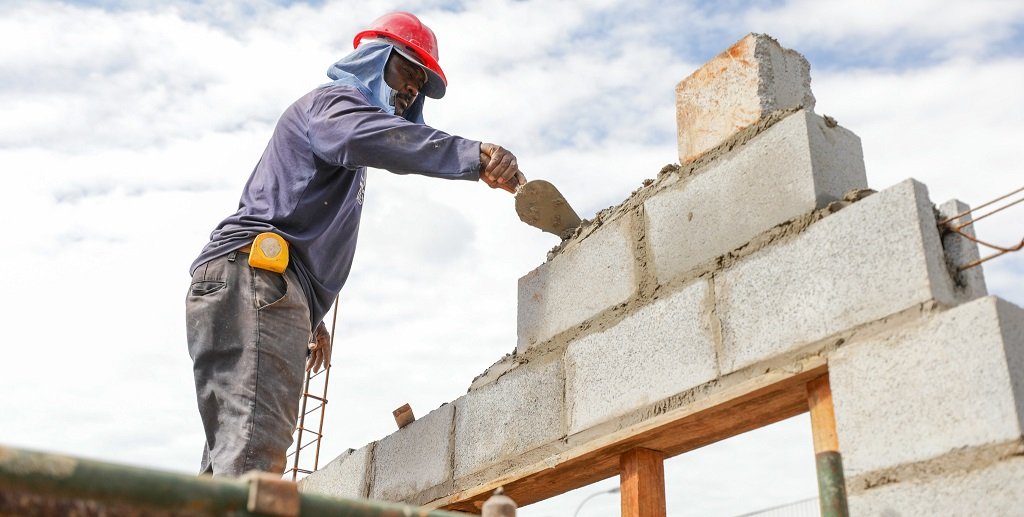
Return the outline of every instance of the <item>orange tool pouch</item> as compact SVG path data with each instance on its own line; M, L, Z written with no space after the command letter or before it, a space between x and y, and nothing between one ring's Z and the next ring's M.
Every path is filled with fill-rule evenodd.
M286 269L289 261L288 244L283 238L276 234L269 232L258 234L252 243L249 255L248 263L251 267L263 269L278 273L283 273Z

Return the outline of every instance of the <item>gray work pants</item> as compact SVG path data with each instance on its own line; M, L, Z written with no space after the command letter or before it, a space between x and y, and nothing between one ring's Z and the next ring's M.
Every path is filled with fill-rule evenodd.
M291 443L304 379L304 366L311 335L307 300L295 275L290 269L281 274L250 267L247 254L236 251L202 265L194 273L186 301L186 314L188 349L193 362L198 406L206 437L200 472L234 477L250 470L284 473L286 452Z

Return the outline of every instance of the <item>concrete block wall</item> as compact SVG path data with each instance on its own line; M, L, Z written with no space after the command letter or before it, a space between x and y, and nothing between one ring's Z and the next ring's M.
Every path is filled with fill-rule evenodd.
M1002 490L1015 491L1018 508L1024 475L1020 458L1024 451L1024 310L995 297L983 297L920 322L838 349L828 360L838 432L852 508L863 508L867 514L877 514L890 507L907 511L906 515L935 514L908 510L943 507L934 505L943 500L963 507L957 496L971 501L972 514L1010 515L981 510L989 503L994 511L1010 499L993 500L989 497ZM995 474L1005 470L1007 478Z
M696 118L679 134L693 152L678 166L667 168L618 206L597 213L519 282L518 338L513 352L475 380L466 394L392 435L342 456L302 482L303 490L427 504L533 467L555 465L570 447L586 447L611 433L692 406L730 386L802 367L808 358L825 358L832 380L842 453L846 454L851 503L872 512L915 501L958 494L935 484L946 478L980 490L1021 471L1020 464L1006 460L1020 444L1024 395L1024 316L1020 309L986 294L980 271L957 272L957 266L978 256L974 243L941 231L937 217L966 209L955 200L935 208L924 185L910 179L876 193L868 189L859 138L830 119L814 115L806 60L766 36L750 35L679 85L679 111ZM704 101L721 89L713 105Z

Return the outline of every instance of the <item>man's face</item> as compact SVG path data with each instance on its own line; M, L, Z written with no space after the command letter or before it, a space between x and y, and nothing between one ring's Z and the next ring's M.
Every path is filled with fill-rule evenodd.
M396 52L392 52L386 65L384 77L387 84L397 92L395 103L395 114L401 117L415 99L427 81L427 75L421 68Z

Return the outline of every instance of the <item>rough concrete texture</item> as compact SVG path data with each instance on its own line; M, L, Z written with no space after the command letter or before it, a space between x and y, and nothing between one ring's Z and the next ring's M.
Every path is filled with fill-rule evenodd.
M456 400L455 452L455 478L461 477L506 459L510 459L537 447L559 439L562 434L563 382L559 360L542 365L531 364L511 371L497 380Z
M521 353L563 331L568 329L629 298L635 290L636 276L633 255L631 218L623 217L603 226L584 240L575 243L549 262L545 263L519 280L518 303L518 335L517 352Z
M326 496L346 498L365 498L368 494L368 481L367 474L370 468L371 451L374 443L357 450L350 449L299 482L299 489L304 492L315 493Z
M1016 516L1024 514L1021 487L1024 482L1024 458L1015 457L979 470L967 472L957 472L924 481L907 482L887 484L849 497L850 515L889 517L946 516Z
M979 259L980 255L978 245L965 237L954 232L940 228L943 247L946 253L947 265L950 270L950 279L953 284L952 288L957 299L961 303L986 295L987 291L982 267L975 267L959 272L959 267ZM940 219L947 219L957 216L971 209L968 205L958 200L954 199L941 204L937 208ZM958 225L970 223L972 216L968 214L950 222L950 224ZM972 224L964 227L962 231L973 237L975 233Z
M1019 439L1022 433L1021 393L1013 391L1012 379L1019 385L1024 375L1021 362L1024 357L1024 310L995 297L985 297L941 313L920 325L900 329L875 338L841 347L830 358L830 375L840 447L848 478L891 466L922 461L962 448Z
M932 207L925 186L911 179L879 192L815 223L791 240L769 246L741 260L731 268L715 275L717 310L722 325L723 343L721 371L726 374L855 326L873 321L933 299L943 303L952 302L952 294L943 289L946 270Z
M712 303L708 280L700 279L675 294L647 305L610 329L587 336L569 345L565 354L566 384L566 402L569 421L569 433L572 434L716 378L717 368L710 310Z
M658 282L663 284L705 262L742 245L758 234L772 227L840 199L851 189L866 188L867 183L860 141L856 135L838 126L829 127L821 117L802 110L794 113L692 176L688 181L654 195L645 202L649 239Z
M815 101L810 89L809 63L799 53L781 47L775 39L763 34L749 34L728 49L711 60L676 86L678 137L680 163L687 163L718 144L737 131L755 122L768 113L800 106L813 111Z
M401 429L377 442L373 456L373 477L370 487L370 498L395 502L402 501L412 495L451 479L451 435L455 412L454 404L447 404L418 419Z
M1010 377L1020 427L1024 430L1024 311L1016 305L1000 300L997 306Z

